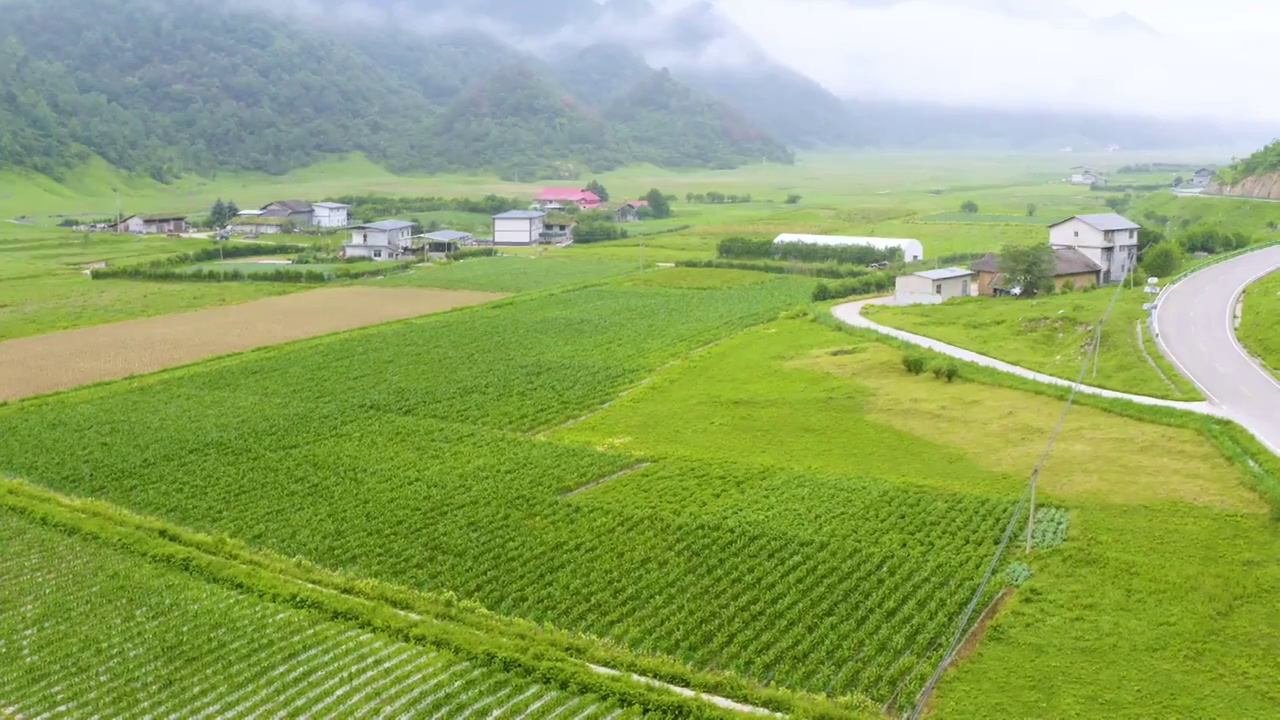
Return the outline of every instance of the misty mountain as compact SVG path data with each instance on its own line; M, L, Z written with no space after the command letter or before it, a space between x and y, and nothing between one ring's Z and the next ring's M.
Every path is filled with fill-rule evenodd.
M763 157L786 162L790 152L714 99L669 79L655 95L651 68L624 50L583 49L576 61L598 71L559 73L575 90L558 85L556 68L474 29L420 35L419 30L388 31L387 18L421 30L425 19L398 7L345 9L340 31L324 32L336 24L312 22L323 6L275 6L279 15L239 0L228 7L214 0L5 0L6 22L0 29L0 162L55 173L97 153L117 166L167 180L184 172L244 169L278 173L317 161L327 153L360 151L396 170L440 171L485 168L527 177L563 176L635 162L726 167ZM506 0L468 0L457 8L478 12L520 5ZM678 129L694 140L683 144L671 135ZM638 102L661 95L672 101Z

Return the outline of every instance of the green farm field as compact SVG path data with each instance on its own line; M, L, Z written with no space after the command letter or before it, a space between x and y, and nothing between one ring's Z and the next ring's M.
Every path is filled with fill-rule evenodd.
M1238 330L1238 336L1241 342L1252 354L1261 359L1275 371L1280 371L1280 271L1261 279L1247 289L1244 298L1244 310Z
M470 657L425 644L409 643L303 610L266 601L80 535L69 534L0 509L0 582L5 587L0 605L0 637L24 636L24 644L0 644L0 682L6 706L30 714L123 717L143 714L241 716L260 714L354 717L375 713L413 715L480 713L493 718L547 718L564 714L596 719L641 717L644 713L609 699L569 690L487 666ZM21 597L28 601L20 605L8 601Z
M986 297L953 300L938 306L904 306L870 305L863 312L876 322L963 347L1010 363L1072 381L1078 377L1084 357L1091 352L1095 330L1116 294L1109 288L1070 293L1026 300ZM1150 336L1143 307L1152 297L1135 288L1121 291L1112 314L1103 328L1098 362L1086 372L1084 383L1102 388L1175 400L1202 400L1192 384L1165 359Z

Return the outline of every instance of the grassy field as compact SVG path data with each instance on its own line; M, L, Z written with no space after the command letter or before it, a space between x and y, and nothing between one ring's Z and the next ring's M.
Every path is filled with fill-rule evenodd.
M0 309L0 340L141 317L147 317L235 303L295 292L303 288L294 285L267 283L169 283L126 280L91 280L84 270L95 262L128 263L152 260L206 246L206 241L149 236L141 238L103 234L85 236L47 229L0 225Z
M1091 351L1094 333L1113 299L1114 291L1105 288L1090 292L1077 292L1027 300L985 297L957 300L935 306L867 306L865 315L879 323L930 337L1043 373L1074 381L1079 375L1084 358ZM1098 362L1084 376L1085 383L1097 387L1167 399L1201 399L1193 385L1174 370L1145 333L1141 345L1138 336L1148 314L1142 306L1151 299L1141 289L1123 290L1103 331Z
M1247 289L1244 299L1244 310L1240 326L1237 331L1240 341L1250 352L1264 361L1274 370L1280 371L1280 271L1264 278Z

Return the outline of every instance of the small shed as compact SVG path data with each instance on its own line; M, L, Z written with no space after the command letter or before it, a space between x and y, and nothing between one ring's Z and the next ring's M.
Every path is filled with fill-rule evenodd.
M897 277L895 285L895 304L900 305L925 304L937 304L953 298L962 297L971 297L977 289L976 278L978 273L964 268L952 267L925 271Z
M446 229L424 234L422 237L427 253L433 255L445 255L457 251L462 244L472 240L473 234L465 232Z

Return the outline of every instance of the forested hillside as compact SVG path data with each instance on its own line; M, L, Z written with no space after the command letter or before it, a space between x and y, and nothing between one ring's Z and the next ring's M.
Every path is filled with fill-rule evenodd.
M726 167L757 156L789 161L790 152L723 105L670 79L660 91L679 102L620 102L652 72L638 57L602 49L597 72L577 88L591 97L586 104L557 84L549 66L474 31L421 36L407 31L389 41L384 28L356 23L327 34L309 28L326 25L207 0L160 3L149 0L5 0L6 22L0 26L0 163L57 176L96 153L116 166L166 181L185 173L207 174L223 169L280 173L315 162L327 153L359 151L397 171L493 170L530 179L559 176L631 162ZM686 145L672 136L673 127L695 139ZM616 63L624 71L607 75Z
M1245 158L1238 160L1219 172L1218 179L1224 185L1236 185L1248 179L1270 173L1280 172L1280 140L1277 140Z

